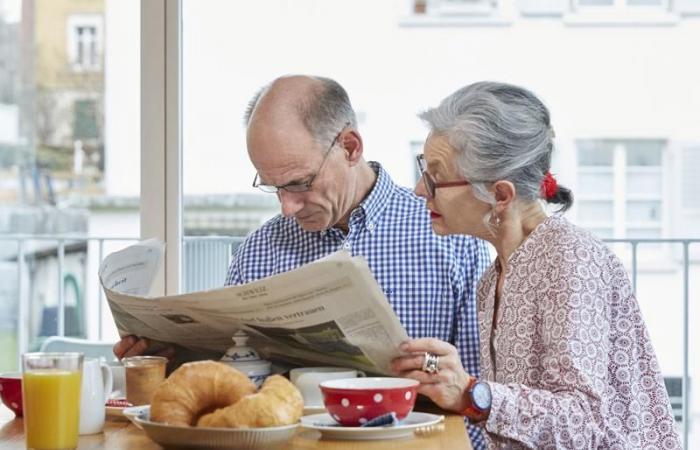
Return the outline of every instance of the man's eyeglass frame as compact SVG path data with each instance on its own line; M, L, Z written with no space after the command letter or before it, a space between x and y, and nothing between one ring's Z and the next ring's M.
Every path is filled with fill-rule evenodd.
M294 193L306 192L310 190L314 181L316 180L333 148L345 129L352 123L346 122L342 128L334 138L326 151L322 161L317 170L310 178L307 182L301 183L289 183L285 185L278 186L274 185L262 184L261 185L259 175L257 172L254 178L252 186L257 188L266 193L277 193L281 190Z
M429 198L435 198L435 190L439 188L444 188L462 186L470 185L471 183L465 180L442 182L437 182L427 170L427 165L423 153L416 156L418 168Z

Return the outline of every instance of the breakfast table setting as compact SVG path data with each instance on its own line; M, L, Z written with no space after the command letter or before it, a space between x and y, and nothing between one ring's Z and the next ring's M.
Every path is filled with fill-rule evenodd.
M23 355L23 373L0 374L0 448L8 450L36 448L44 450L69 448L86 449L137 449L186 448L209 449L394 449L398 444L404 449L471 449L463 416L442 410L429 403L416 400L418 383L406 378L372 377L352 368L324 367L301 367L287 373L259 377L218 361L201 361L182 365L165 379L165 365L156 357L140 357L124 363L121 369L75 353L31 353ZM126 392L126 398L114 398Z

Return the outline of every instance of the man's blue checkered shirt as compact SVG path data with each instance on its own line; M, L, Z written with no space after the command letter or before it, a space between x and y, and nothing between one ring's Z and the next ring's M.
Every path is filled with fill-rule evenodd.
M371 192L351 214L348 235L336 228L318 232L305 232L293 218L276 216L250 235L238 248L229 269L226 284L242 284L294 269L343 248L366 259L371 270L408 334L411 338L432 337L455 344L467 372L475 376L479 374L479 341L475 295L477 283L490 259L485 243L472 237L455 235L443 237L433 234L429 213L423 200L407 189L397 186L379 164L371 162L372 166L379 175ZM483 448L483 437L471 426L469 432L474 448Z

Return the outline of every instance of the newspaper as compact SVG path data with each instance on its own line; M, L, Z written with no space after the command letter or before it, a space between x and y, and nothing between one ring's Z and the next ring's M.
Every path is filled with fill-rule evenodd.
M174 343L195 351L214 352L222 355L232 344L232 336L241 329L250 336L249 343L267 358L302 364L349 366L373 373L388 374L390 361L401 354L397 348L408 336L362 257L352 257L345 251L336 252L327 257L289 272L272 276L252 283L186 294L156 297L148 295L164 255L164 243L151 239L106 256L100 267L99 277L121 337L132 334L163 342Z

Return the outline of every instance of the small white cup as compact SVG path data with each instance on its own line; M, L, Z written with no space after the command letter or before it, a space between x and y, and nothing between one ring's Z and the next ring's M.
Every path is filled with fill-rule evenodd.
M79 434L82 435L99 433L103 430L105 419L105 404L112 390L113 379L111 370L108 365L104 362L94 358L86 358L83 363L83 368L81 392L80 415Z
M301 392L306 407L323 407L323 397L318 384L324 381L347 378L364 377L365 373L356 369L337 367L303 367L290 370L290 380Z

